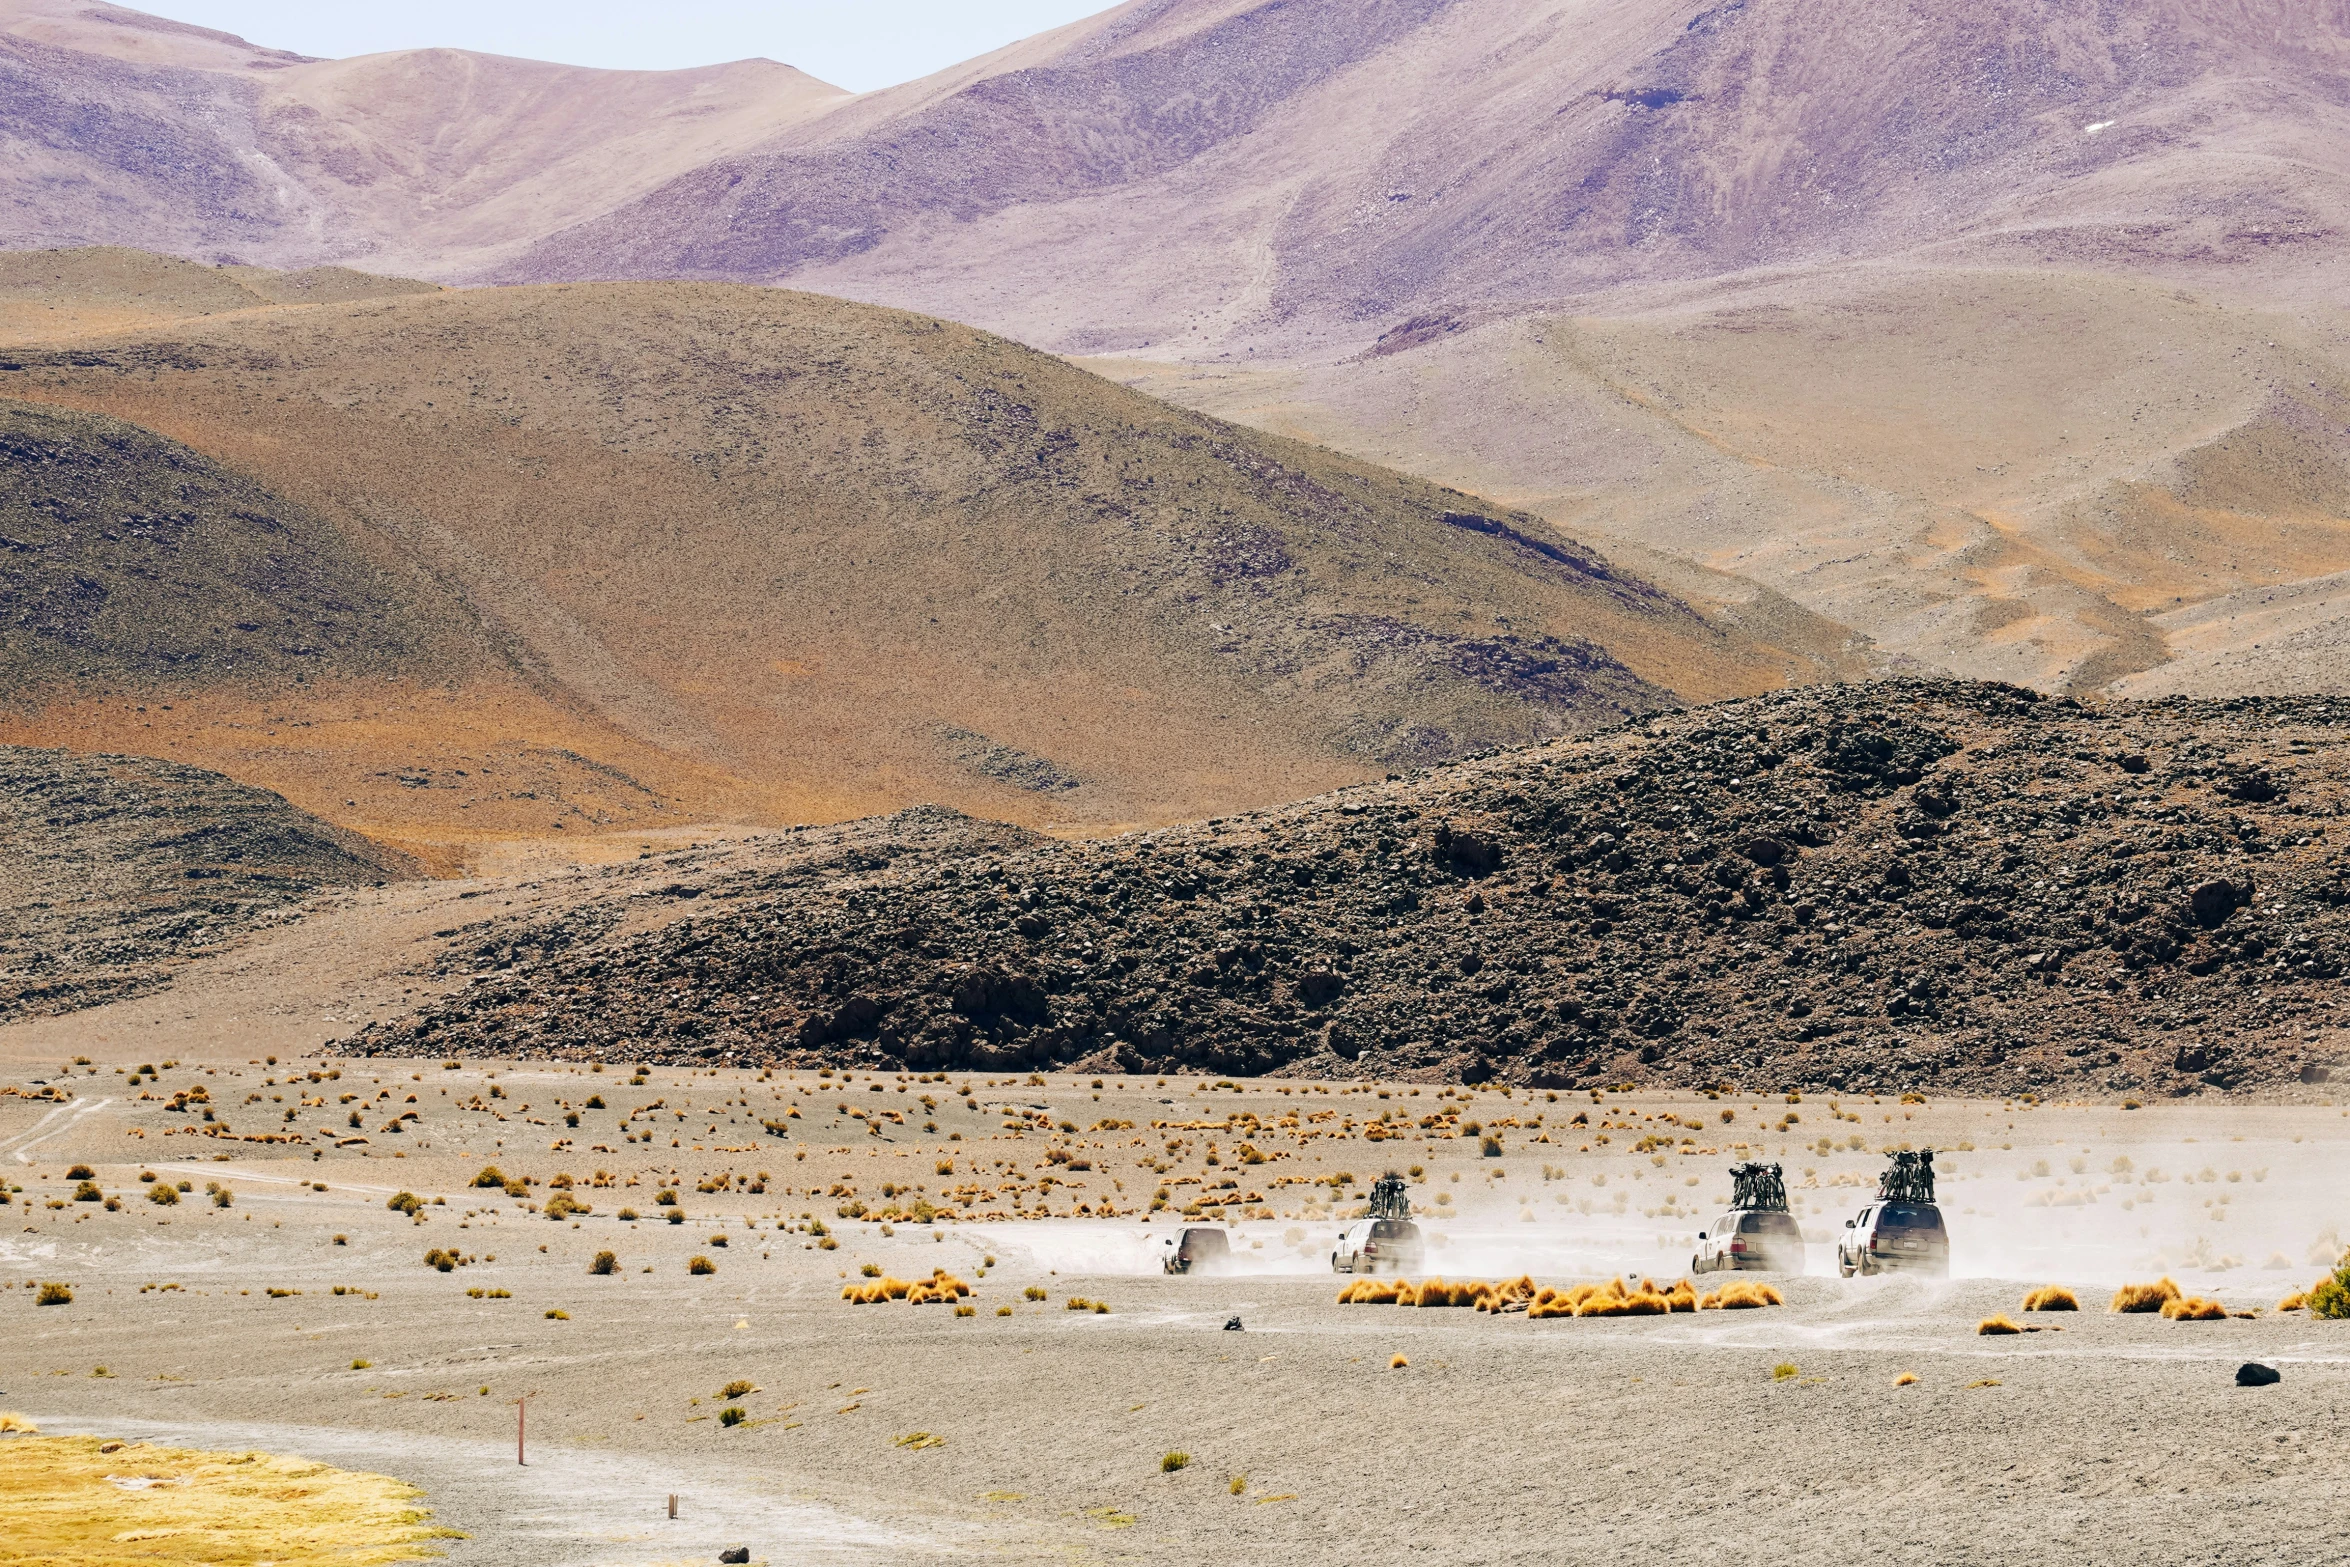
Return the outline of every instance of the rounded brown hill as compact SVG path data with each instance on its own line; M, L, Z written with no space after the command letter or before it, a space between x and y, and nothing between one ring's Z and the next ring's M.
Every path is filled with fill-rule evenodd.
M922 799L1064 828L1177 818L1300 795L1403 765L1586 729L1676 702L1767 688L1816 667L1722 628L1530 518L1324 450L1182 412L989 334L919 316L786 292L720 285L615 284L444 293L243 313L5 356L0 394L104 413L160 432L328 520L360 554L423 574L462 600L518 671L624 743L736 781L742 814L765 819L868 814Z

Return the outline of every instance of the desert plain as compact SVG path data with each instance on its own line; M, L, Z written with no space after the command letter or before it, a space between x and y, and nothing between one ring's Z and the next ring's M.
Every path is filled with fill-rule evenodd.
M56 1435L296 1455L418 1484L452 1563L657 1563L748 1547L752 1560L1380 1561L1591 1562L1636 1552L1912 1562L2308 1560L2331 1535L2350 1326L2276 1308L2333 1264L2350 1117L2321 1084L2280 1102L2120 1104L1702 1092L1547 1091L1397 1082L743 1069L371 1059L301 1047L303 1022L198 1032L253 999L213 964L166 993L9 1028L0 1146L14 1203L0 1241L0 1404ZM1680 1278L1739 1157L1781 1161L1808 1248L1778 1307L1594 1319L1338 1302L1330 1246L1372 1178L1401 1170L1429 1238L1428 1276L1549 1283ZM1938 1147L1952 1277L1837 1278L1831 1240L1897 1145ZM2104 1309L2116 1286L2164 1277L2239 1314L2200 1323ZM1235 1265L1213 1276L1163 1274L1170 1238L1221 1216ZM956 1304L844 1301L843 1290L943 1272L971 1288ZM2028 1287L2071 1287L2079 1312L2021 1312ZM202 1042L157 1060L155 1008ZM2237 1387L2245 1361L2278 1367L2278 1386ZM2034 1332L1985 1338L1976 1324L2002 1312ZM110 1200L77 1201L76 1164Z

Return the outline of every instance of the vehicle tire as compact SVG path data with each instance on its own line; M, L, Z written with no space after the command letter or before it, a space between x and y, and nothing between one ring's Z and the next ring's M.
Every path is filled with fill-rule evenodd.
M1701 1276L1708 1271L1702 1262L1697 1256L1693 1255L1689 1265L1689 1271L1694 1276Z
M1856 1270L1839 1255L1837 1266L1840 1278L1851 1279Z

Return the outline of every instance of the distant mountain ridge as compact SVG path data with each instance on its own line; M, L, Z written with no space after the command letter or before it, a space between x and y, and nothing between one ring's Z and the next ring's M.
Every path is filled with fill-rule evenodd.
M1898 0L1857 12L1780 0L1576 0L1534 9L1510 0L1138 0L913 84L852 96L767 60L667 73L596 72L436 49L318 62L100 3L4 0L0 14L0 130L11 241L22 245L123 243L286 266L342 262L454 281L643 278L784 281L970 320L1062 352L1377 336L1418 317L1783 267L1893 256L2289 281L2350 235L2350 12L2341 0L2159 0L2124 8L2082 0Z

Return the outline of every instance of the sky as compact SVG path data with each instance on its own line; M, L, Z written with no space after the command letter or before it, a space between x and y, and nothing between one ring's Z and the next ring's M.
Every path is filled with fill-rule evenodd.
M761 56L786 63L848 90L867 91L907 81L1108 8L1113 0L735 0L404 0L396 5L316 0L122 0L134 8L239 35L256 44L327 58L431 46L451 47L578 65L630 69L684 68Z

